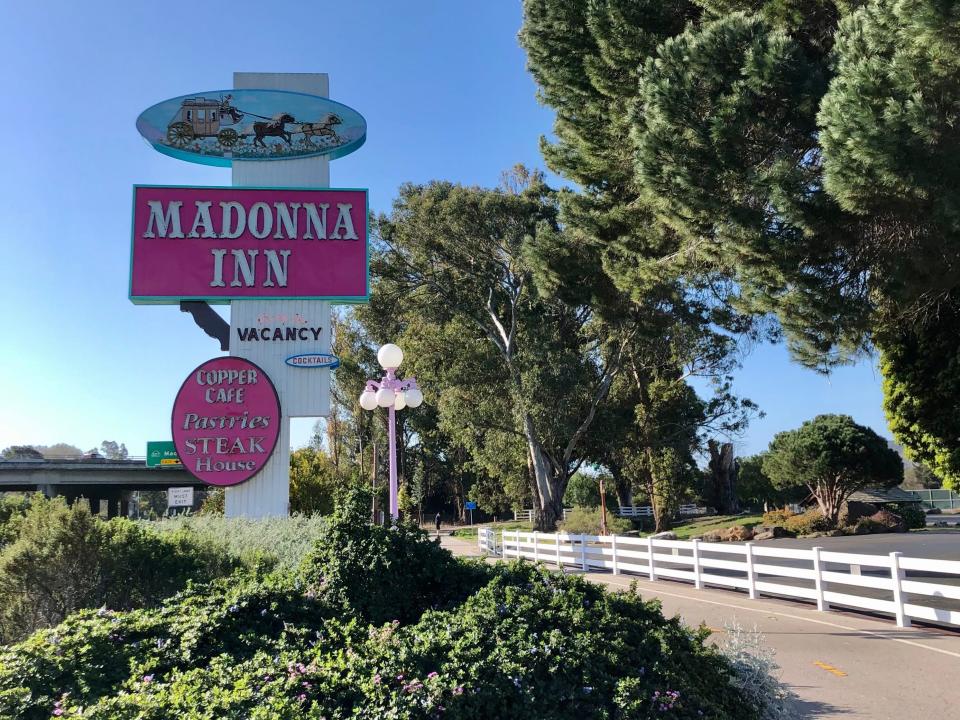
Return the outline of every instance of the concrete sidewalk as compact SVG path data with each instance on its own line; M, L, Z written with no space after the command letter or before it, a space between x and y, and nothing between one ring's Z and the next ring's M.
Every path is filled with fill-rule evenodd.
M745 593L717 590L696 590L688 584L666 581L651 582L638 576L589 573L585 577L616 590L627 590L635 580L638 594L647 599L659 599L667 616L679 615L690 626L705 624L719 634L727 624L736 623L749 630L756 628L765 636L765 643L776 651L776 661L782 668L782 678L798 696L796 708L803 718L852 718L902 720L906 717L960 718L960 692L954 679L960 668L960 633L923 628L898 629L894 623L846 612L821 613L806 604L766 599L749 600ZM476 542L444 535L441 543L457 555L480 557Z

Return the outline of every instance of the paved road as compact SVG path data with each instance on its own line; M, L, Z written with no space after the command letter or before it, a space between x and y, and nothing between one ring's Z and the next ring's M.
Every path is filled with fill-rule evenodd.
M856 536L782 539L763 541L762 545L808 549L818 545L828 551L885 555L899 550L904 556L953 560L960 560L960 533L955 531L930 529L920 532Z
M704 623L721 635L724 627L734 622L751 629L755 627L764 635L767 646L774 648L783 679L797 695L795 707L801 718L901 720L906 717L960 717L960 694L953 679L960 670L960 633L921 628L899 629L891 622L879 621L852 613L820 613L803 604L764 599L751 601L742 593L715 590L697 591L688 585L666 581L651 582L635 576L589 573L588 579L625 591L635 579L638 592L645 598L659 598L667 615L680 615L691 627ZM443 544L457 554L478 556L475 542L444 536Z

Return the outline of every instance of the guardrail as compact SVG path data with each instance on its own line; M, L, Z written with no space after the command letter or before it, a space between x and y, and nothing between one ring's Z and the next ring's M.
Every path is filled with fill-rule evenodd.
M618 515L622 517L653 517L653 510L651 506L619 506ZM694 504L679 505L678 512L680 516L699 516L708 514L708 508L698 506Z
M827 611L833 605L893 615L899 627L909 627L913 618L960 626L960 601L960 584L960 562L906 557L897 551L883 556L826 551L818 547L808 550L745 544L727 544L643 538L503 531L501 552L504 558L524 558L563 566L573 566L585 571L610 570L616 575L624 573L643 574L652 582L663 578L690 582L698 589L708 586L745 590L752 600L762 595L814 601L819 611ZM935 580L953 580L956 584L930 581L931 573Z

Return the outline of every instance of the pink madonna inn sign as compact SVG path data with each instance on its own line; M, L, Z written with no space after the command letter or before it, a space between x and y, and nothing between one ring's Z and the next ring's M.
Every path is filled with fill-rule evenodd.
M178 392L172 412L172 437L179 456L186 470L203 482L217 486L231 486L244 482L260 472L275 449L281 429L281 411L278 396L273 384L264 371L254 363L239 357L219 357L207 361L190 373Z
M135 303L177 303L183 300L201 300L214 303L234 300L307 299L364 302L368 299L367 212L367 191L362 189L304 189L229 187L134 186L130 299Z

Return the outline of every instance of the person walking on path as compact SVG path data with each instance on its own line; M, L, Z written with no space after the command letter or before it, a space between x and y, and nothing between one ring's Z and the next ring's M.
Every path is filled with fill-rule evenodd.
M435 517L435 524L438 536L439 536L441 525L441 516L439 512L438 512Z

